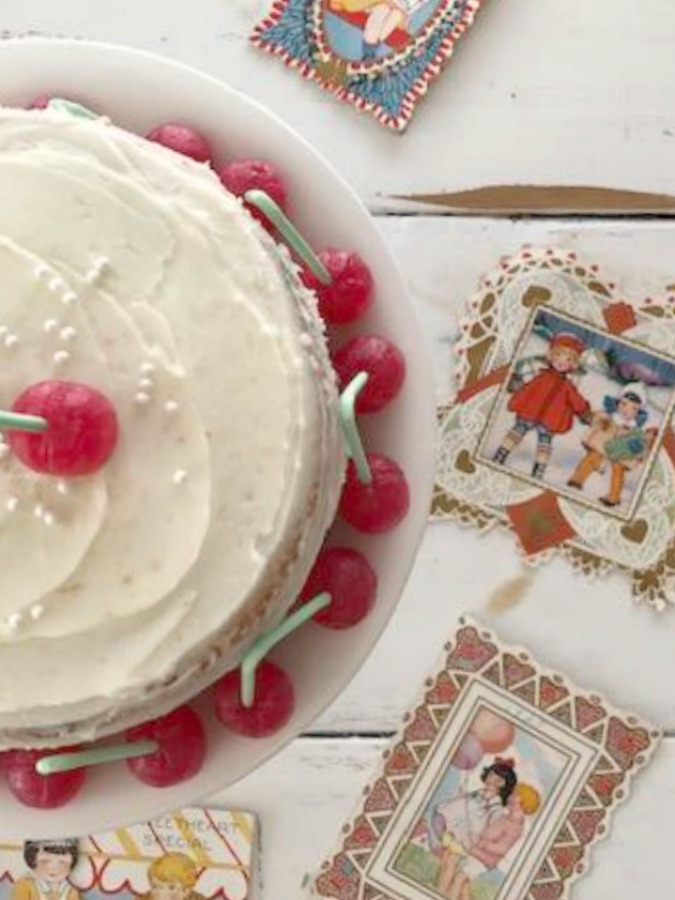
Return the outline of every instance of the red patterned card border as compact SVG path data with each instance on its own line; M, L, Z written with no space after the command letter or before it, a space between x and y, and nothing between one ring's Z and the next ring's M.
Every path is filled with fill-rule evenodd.
M510 700L531 711L532 721L575 734L590 750L588 774L574 789L574 797L551 833L543 861L536 866L519 900L563 900L574 881L587 871L591 846L607 835L613 810L627 799L634 776L646 765L660 741L659 731L637 717L615 709L604 698L578 689L565 677L539 666L525 649L502 645L495 635L470 619L462 618L454 639L445 646L440 667L425 683L421 702L404 717L402 728L384 753L379 773L366 789L357 814L344 826L338 851L324 863L319 873L310 880L310 895L333 900L392 900L423 895L412 886L389 893L370 873L388 835L405 820L406 805L410 805L440 742L472 689L494 690L505 698L505 710ZM423 896L443 898L443 894L426 888Z

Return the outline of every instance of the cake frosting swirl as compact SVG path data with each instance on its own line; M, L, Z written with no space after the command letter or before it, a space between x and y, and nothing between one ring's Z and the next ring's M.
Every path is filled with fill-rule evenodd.
M335 513L345 463L336 412L336 389L313 296L300 285L291 262L208 169L100 120L75 119L62 112L0 110L0 404L6 408L28 384L55 377L88 384L106 394L115 405L120 425L120 444L108 464L96 475L66 480L29 471L0 444L0 560L4 585L0 597L0 746L52 745L94 738L165 712L238 663L250 641L281 618L295 598Z

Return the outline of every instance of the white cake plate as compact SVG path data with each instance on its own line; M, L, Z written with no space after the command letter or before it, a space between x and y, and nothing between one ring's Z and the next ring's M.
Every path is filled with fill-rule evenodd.
M122 47L75 41L27 39L0 41L0 104L22 107L40 93L76 99L111 117L120 126L144 135L154 123L180 119L206 132L223 157L244 156L267 158L278 163L288 180L292 217L316 248L331 245L357 249L372 267L378 292L372 313L353 330L386 335L401 347L408 362L408 377L402 396L385 412L370 419L364 429L368 447L388 454L402 465L410 484L412 504L408 517L396 530L377 538L365 538L345 529L345 538L353 546L362 547L380 577L376 608L364 622L347 632L332 632L310 623L275 651L274 656L287 668L297 689L297 705L294 717L284 731L267 740L235 738L214 720L207 695L198 701L208 727L209 749L206 765L194 779L170 789L153 789L140 784L121 763L92 768L80 796L58 811L34 811L17 804L0 778L0 831L3 837L48 837L68 834L86 834L159 815L174 808L205 799L252 771L310 725L349 682L369 655L395 608L414 559L427 517L434 466L435 430L434 391L430 363L413 314L403 278L366 208L329 164L275 115L218 81L169 60Z

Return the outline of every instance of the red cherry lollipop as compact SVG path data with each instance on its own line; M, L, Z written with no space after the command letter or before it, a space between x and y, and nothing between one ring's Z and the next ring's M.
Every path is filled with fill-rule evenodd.
M372 303L373 287L373 279L369 269L361 257L356 253L331 248L327 248L317 255L331 276L331 283L325 285L309 270L302 271L302 279L305 285L316 292L319 303L319 314L329 324L345 324L353 322L364 315Z
M227 164L219 170L219 177L224 187L236 196L243 197L248 191L255 190L263 191L279 206L281 210L285 210L287 202L287 190L280 170L273 164L262 160L246 159L238 159ZM245 203L247 209L267 230L273 232L275 228L264 215L252 204Z
M128 767L139 780L148 785L155 787L167 787L191 778L202 768L206 754L206 734L201 719L190 706L182 706L167 715L128 730L126 737L129 742L148 740L155 740L160 747L153 753L134 759L127 760Z
M24 750L15 750L7 753L3 761L5 776L11 793L23 804L30 807L44 809L57 808L63 806L76 796L83 785L86 777L86 768L81 768L49 775L41 775L36 770L36 764L42 758L70 751L61 749L52 751Z
M255 682L255 698L252 706L246 707L241 700L241 678L239 670L234 670L226 674L216 685L215 698L215 708L217 717L223 725L236 733L255 738L267 737L284 727L291 717L294 707L294 688L287 674L278 665L264 660L256 669Z
M365 483L360 480L354 463L350 461L340 503L340 511L345 520L356 529L366 533L381 533L390 530L400 523L407 514L409 506L409 488L403 472L395 462L384 455L368 452L367 459L371 473L371 483Z
M196 129L177 123L164 123L153 128L145 137L149 140L159 144L200 163L212 162L212 151L208 140Z
M356 400L355 409L358 414L379 412L398 395L405 379L406 369L405 359L398 347L383 338L375 336L358 336L347 343L334 354L333 363L343 390L361 372L367 372L369 379Z
M17 398L12 407L13 413L45 420L38 433L20 430L9 430L8 440L13 453L29 468L39 472L62 476L80 476L94 473L104 465L114 451L118 438L118 421L114 407L102 393L88 386L64 381L44 381L29 387ZM11 414L4 423L12 429Z
M366 617L375 602L377 587L377 576L365 557L354 549L343 547L331 547L323 550L317 558L300 595L300 601L304 604L323 592L331 594L331 603L325 608L314 615L314 621L326 628L340 630L352 627Z

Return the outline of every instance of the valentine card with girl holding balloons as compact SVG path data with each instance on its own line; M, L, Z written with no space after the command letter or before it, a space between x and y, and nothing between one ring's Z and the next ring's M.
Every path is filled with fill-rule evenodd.
M649 760L660 736L647 722L613 708L604 698L577 688L569 679L538 664L524 648L505 645L491 631L465 617L446 646L438 667L425 682L422 697L406 716L352 819L343 827L338 849L308 882L310 897L337 900L444 900L521 900L525 897L567 897L572 883L586 872L593 844L606 835L616 805L627 798L631 781Z

